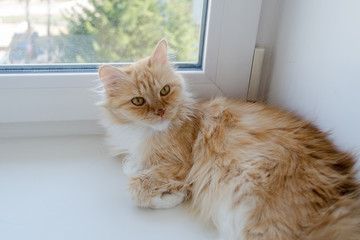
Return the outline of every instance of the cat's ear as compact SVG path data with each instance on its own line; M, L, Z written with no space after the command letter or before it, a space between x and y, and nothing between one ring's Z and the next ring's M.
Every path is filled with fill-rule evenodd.
M157 45L151 57L150 62L151 60L151 65L161 65L159 66L165 65L168 63L167 48L167 41L164 39L162 39Z
M114 91L118 82L127 77L127 74L121 70L115 67L108 65L104 65L99 68L99 76L102 83L108 95L110 95L110 96L114 94Z

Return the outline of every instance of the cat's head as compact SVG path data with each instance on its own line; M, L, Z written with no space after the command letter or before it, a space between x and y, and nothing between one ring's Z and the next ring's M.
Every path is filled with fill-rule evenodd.
M187 118L184 108L189 101L188 95L184 89L184 81L181 76L176 73L168 61L167 54L167 44L166 40L161 40L156 47L152 55L133 64L133 65L121 68L117 68L108 65L104 66L99 69L99 75L104 89L105 97L102 104L111 114L114 120L122 124L135 124L149 127L156 130L162 131L168 129L169 126L180 119Z

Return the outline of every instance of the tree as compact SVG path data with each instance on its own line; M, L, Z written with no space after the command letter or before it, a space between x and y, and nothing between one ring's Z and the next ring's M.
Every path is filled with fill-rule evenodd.
M88 6L80 5L77 10L74 9L66 15L69 22L69 32L72 46L66 50L63 57L74 58L79 62L130 62L149 55L157 42L164 37L168 39L170 51L172 50L176 52L176 61L184 61L188 62L197 60L197 42L199 30L192 16L192 0L89 0Z

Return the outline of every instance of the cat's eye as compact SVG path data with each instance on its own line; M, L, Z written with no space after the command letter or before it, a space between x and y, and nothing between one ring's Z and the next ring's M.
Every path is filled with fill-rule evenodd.
M162 96L166 96L170 91L170 87L171 86L167 85L165 86L161 89L160 94Z
M131 101L134 105L139 106L140 106L144 105L146 101L145 100L143 97L134 97Z

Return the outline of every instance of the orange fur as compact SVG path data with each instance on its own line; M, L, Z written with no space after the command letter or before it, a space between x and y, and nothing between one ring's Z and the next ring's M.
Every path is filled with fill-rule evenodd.
M135 203L142 207L171 207L187 199L193 211L206 221L212 222L218 229L223 239L256 239L351 240L360 239L360 216L359 185L355 178L354 159L349 155L340 151L328 140L326 135L311 124L283 111L259 103L249 103L221 98L195 103L187 93L183 79L171 68L166 58L166 43L163 39L156 48L152 56L117 71L108 67L104 70L100 69L100 76L105 83L106 92L102 104L104 111L104 122L110 136L121 135L123 131L113 132L111 126L119 126L127 128L141 129L136 148L118 146L116 154L126 154L125 161L134 161L139 158L137 172L133 173L129 181L129 192ZM145 98L146 104L140 107L132 104L130 99L141 96ZM169 95L162 97L158 93L166 84L172 88ZM152 127L166 120L169 124L159 130ZM161 117L153 113L160 108L165 109L165 115ZM121 145L119 141L112 145Z

